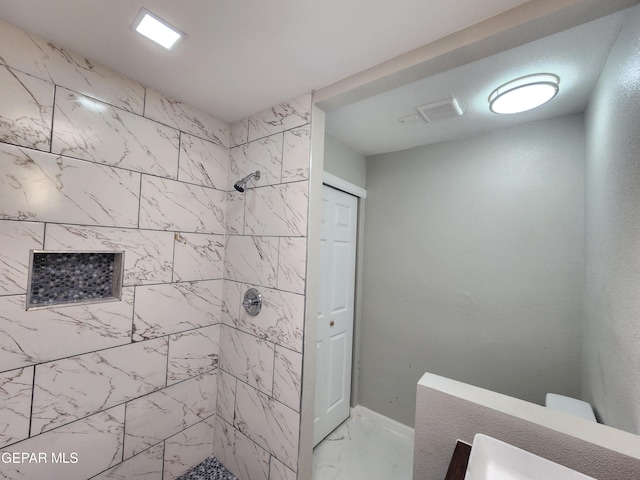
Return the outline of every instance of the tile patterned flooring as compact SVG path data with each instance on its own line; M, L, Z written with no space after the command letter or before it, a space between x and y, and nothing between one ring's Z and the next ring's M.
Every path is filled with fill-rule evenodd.
M411 480L413 467L413 440L390 431L368 419L364 417L357 416L347 420L324 440L314 449L313 462L313 480Z

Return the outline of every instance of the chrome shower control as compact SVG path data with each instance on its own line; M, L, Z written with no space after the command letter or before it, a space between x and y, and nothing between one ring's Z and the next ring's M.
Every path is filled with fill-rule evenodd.
M250 288L245 292L242 304L249 315L254 316L258 315L260 313L262 306L262 297L258 290L254 288Z

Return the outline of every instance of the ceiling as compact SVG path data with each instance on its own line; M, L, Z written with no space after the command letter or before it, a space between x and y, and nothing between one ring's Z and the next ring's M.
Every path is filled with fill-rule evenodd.
M227 121L232 122L311 90L320 88L524 3L524 0L247 0L0 0L0 18L39 36ZM179 44L173 52L167 52L129 29L142 6L186 33L188 38Z
M624 10L585 24L422 80L377 95L327 113L326 128L329 133L365 155L381 154L472 135L487 131L580 112L584 110L624 19ZM550 103L531 111L513 115L497 115L489 111L487 98L493 89L510 80L527 74L554 73L560 77L560 93ZM416 107L452 98L456 98L464 112L463 116L427 123L420 119L411 123L401 124L400 118L416 113Z

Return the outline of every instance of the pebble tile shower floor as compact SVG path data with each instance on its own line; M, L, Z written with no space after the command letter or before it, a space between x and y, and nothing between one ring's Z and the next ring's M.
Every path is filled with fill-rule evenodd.
M239 480L235 476L228 471L215 457L210 457L176 480Z

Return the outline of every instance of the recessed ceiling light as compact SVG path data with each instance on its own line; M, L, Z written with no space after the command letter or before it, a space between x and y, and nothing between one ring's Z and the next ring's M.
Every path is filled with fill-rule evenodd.
M489 96L490 109L495 113L502 114L509 114L518 113L533 109L546 103L556 96L559 90L559 77L553 74L534 74L521 77L506 83L495 89Z
M179 40L185 37L185 35L160 18L142 7L132 26L132 29L150 39L169 50L176 45Z

